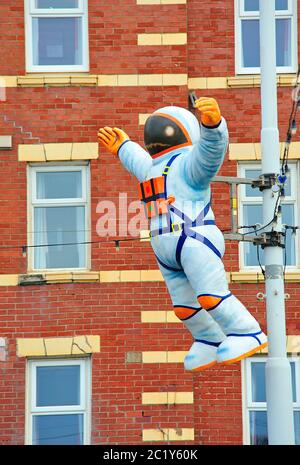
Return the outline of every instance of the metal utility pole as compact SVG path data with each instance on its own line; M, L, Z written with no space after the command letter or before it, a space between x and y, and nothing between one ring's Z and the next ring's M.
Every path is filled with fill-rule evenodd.
M272 245L265 246L266 299L267 322L269 345L266 367L266 390L269 445L291 445L295 444L292 396L291 370L286 351L285 297L283 274L283 251L278 242L276 246ZM260 48L261 70L261 99L262 121L261 139L262 161L262 175L267 175L271 173L280 174L280 157L279 136L277 118L276 52L275 31L275 0L260 0ZM272 218L278 194L274 194L271 187L263 190L263 224L268 224ZM267 230L272 243L276 233L279 238L282 229L279 217L275 229L275 235L271 232L271 225Z

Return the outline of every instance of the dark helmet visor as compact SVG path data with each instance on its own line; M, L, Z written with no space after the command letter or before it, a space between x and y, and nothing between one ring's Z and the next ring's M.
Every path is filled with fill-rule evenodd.
M152 156L176 146L188 143L189 142L187 137L180 126L174 120L170 119L166 116L164 116L153 114L147 120L145 124L144 131L144 140L145 146L150 154Z

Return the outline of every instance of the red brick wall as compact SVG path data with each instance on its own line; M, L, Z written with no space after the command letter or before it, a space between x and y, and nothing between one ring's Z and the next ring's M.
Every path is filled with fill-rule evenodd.
M199 0L188 0L188 72L190 77L235 76L235 40L234 7L235 1L231 0L215 0L212 2L206 2ZM297 0L298 12L300 11L300 1ZM300 39L298 33L298 49L299 51Z
M157 9L151 5L137 5L135 0L113 0L108 3L103 0L89 0L89 22L90 72L96 74L166 73L174 72L181 73L186 73L186 58L187 50L185 46L167 46L163 48L159 47L146 46L141 48L137 44L137 34L150 33L162 33L187 32L187 22L186 5L162 5L157 15ZM0 19L1 39L0 75L12 75L25 74L24 4L23 0L10 1L4 0L1 4L0 9L1 15Z
M90 41L91 73L114 73L118 74L137 73L168 73L173 72L186 73L186 58L187 50L185 46L166 46L163 51L160 46L150 46L138 47L137 42L137 34L186 32L187 17L186 12L186 5L162 5L159 9L159 15L154 5L137 5L135 0L116 1L112 2L111 7L107 9L107 2L103 1L90 1L89 18L91 34Z
M124 283L117 286L110 284L73 284L9 288L0 288L0 300L1 336L9 338L8 359L1 370L0 388L2 401L0 405L0 444L22 444L24 439L25 399L25 359L16 357L15 338L72 336L79 333L101 335L101 353L92 355L93 380L92 389L92 433L93 443L110 444L136 444L141 442L142 428L169 427L173 428L194 427L196 433L195 444L238 444L242 443L241 410L241 389L240 364L224 367L218 366L199 374L186 373L181 364L163 364L145 365L138 363L126 363L126 353L132 351L137 352L147 350L187 350L192 339L181 324L141 324L140 319L140 310L170 310L170 301L163 283ZM143 406L141 400L142 392L194 391L195 405L171 405ZM263 285L232 285L232 291L246 303L265 329L263 305L256 300L256 293L263 290ZM299 317L300 292L295 285L288 285L287 290L292 296L287 305L288 334L295 334L300 330Z
M1 390L0 417L0 444L22 444L25 413L25 359L16 357L16 338L72 336L76 334L99 334L101 338L101 352L92 356L92 435L94 443L135 444L141 442L142 428L168 427L173 428L194 427L196 432L195 443L241 443L240 365L214 368L201 374L186 373L181 364L154 364L126 363L126 352L170 350L187 350L192 339L181 324L141 324L140 310L168 310L172 306L163 283L123 283L117 286L110 284L74 284L0 288L0 300L1 336L9 338L8 362L3 365L0 382ZM173 405L143 406L141 400L142 392L187 391L194 390L195 405ZM255 285L246 291L235 285L235 291L251 302L255 315L262 319L262 313L253 294L258 291Z
M213 2L204 2L197 0L189 0L188 9L188 52L189 56L188 65L188 72L190 77L225 76L231 76L235 74L234 65L234 1L230 0L217 0Z
M24 74L25 68L25 47L24 28L25 30L24 21L24 2L20 0L12 2L9 0L2 0L0 8L0 19L1 41L0 68L0 75L13 75Z

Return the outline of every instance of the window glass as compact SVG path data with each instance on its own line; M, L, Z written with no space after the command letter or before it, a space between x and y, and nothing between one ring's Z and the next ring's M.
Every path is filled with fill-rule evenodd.
M292 234L292 230L286 230L286 247L284 251L284 259L287 265L296 265L296 260L295 235ZM290 226L295 224L294 213L294 204L282 204L282 223Z
M245 185L245 193L247 197L262 197L262 193L260 192L258 188L253 188L249 185ZM258 179L261 174L261 170L257 169L249 169L245 170L245 177L251 179Z
M258 204L244 205L244 222L246 226L252 226L256 224L261 225L263 225L262 218L262 204L260 203ZM251 231L251 229L248 230ZM271 214L270 217L271 219Z
M35 3L37 9L67 9L78 8L78 0L36 0Z
M33 415L33 436L32 445L83 445L83 414L65 414L63 415Z
M53 245L41 247L36 247L34 251L34 269L57 268L84 268L86 259L86 251L85 244L74 244L80 242L85 242L85 206L63 206L61 207L34 207L34 245L63 244L73 244L75 245Z
M267 417L267 411L249 411L250 421L250 445L267 445L268 443Z
M244 225L251 226L249 225L254 225L258 223L262 225L262 204L256 204L254 205L243 205L243 211ZM257 247L249 242L244 242L244 260L245 266L259 266L257 255ZM264 253L261 247L259 251L261 263L264 264ZM255 235L250 228L248 229L244 229L245 232L251 232L251 235ZM262 231L258 232L261 233Z
M242 44L242 66L247 68L254 67L260 67L260 48L259 25L259 19L242 19L241 22ZM291 45L291 18L276 18L276 66L292 66Z
M277 66L291 66L291 19L287 18L276 19L276 62Z
M80 405L80 365L66 365L64 366L40 366L36 368L36 407L55 406Z
M267 416L267 411L249 411L250 423L250 445L268 445L268 439ZM300 446L300 411L294 411L294 418L295 440L295 444Z
M294 419L295 437L295 443L296 445L300 445L300 411L294 411Z
M39 17L32 19L33 33L33 64L42 66L49 65L80 65L83 63L82 44L82 17Z
M263 362L252 362L251 365L251 375L252 387L251 385L252 391L252 401L255 402L266 402L265 376L265 363Z
M244 7L245 11L258 11L259 9L259 0L244 0Z
M243 54L242 59L243 67L260 67L260 57L259 42L260 44L259 35L259 20L251 20L247 19L241 21L242 35L242 48Z
M251 362L251 380L252 398L252 402L266 402L266 396L265 373L265 362ZM295 366L295 362L291 362L292 382L293 398L293 402L296 402L296 389Z
M82 198L82 171L76 171L72 172L70 171L65 171L61 172L37 172L37 186L36 193L37 199L59 199Z
M244 205L243 208L244 225L253 225L257 223L263 225L262 216L262 204L256 204L254 205ZM291 230L287 230L286 243L286 247L283 251L285 261L287 266L292 266L296 264L295 236L293 235ZM245 266L259 266L257 255L257 246L256 246L249 242L244 242L244 256ZM294 223L294 204L282 204L282 224L293 225ZM261 264L264 265L264 252L260 247L259 253ZM246 232L250 232L252 229L245 229ZM258 233L263 233L263 230Z
M276 10L287 10L288 8L288 0L276 0L275 6Z
M259 11L259 0L244 0L244 10L247 11ZM288 0L276 0L275 5L275 9L278 10L287 10L288 8Z

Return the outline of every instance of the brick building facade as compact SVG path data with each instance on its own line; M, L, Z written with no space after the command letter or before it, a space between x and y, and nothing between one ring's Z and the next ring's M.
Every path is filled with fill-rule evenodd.
M242 29L241 46L247 48L245 20L255 22L255 1L149 0L29 1L4 1L0 5L1 41L0 64L0 181L1 185L0 254L0 394L0 444L65 443L110 444L241 444L266 440L264 394L255 400L254 385L263 390L259 375L264 358L255 357L255 361L216 367L198 374L184 372L182 360L191 343L190 335L173 315L171 302L148 241L120 242L119 251L114 240L130 238L119 219L113 237L99 237L106 200L123 212L137 197L137 183L110 154L97 146L97 129L104 125L121 127L136 141L143 143L143 124L149 112L166 105L188 106L189 92L194 89L198 96L212 96L217 99L229 126L230 142L228 154L219 174L230 176L259 170L260 112L259 75L247 68L247 50L241 50L244 55L243 72L237 73L238 28ZM266 330L264 302L257 300L257 293L264 290L263 279L252 252L240 249L236 242L227 242L224 260L231 290L244 302ZM291 84L296 70L292 55L297 53L297 2L290 0L277 3L278 22L286 21L278 32L286 39L285 54L278 78L278 108L280 140L284 141L291 104ZM299 431L300 362L298 357L300 330L299 251L298 236L291 238L286 274L288 351L293 355L296 423ZM296 134L291 151L292 177L285 215L296 222L300 215L298 197L300 146ZM230 228L230 201L228 185L216 183L212 185L214 210L218 226L225 231ZM80 180L81 194L57 195L69 184L64 175ZM239 215L251 217L245 192L239 196ZM92 242L80 246L33 247L51 243ZM56 221L51 215L50 208L64 209ZM259 199L253 197L249 203L259 209ZM128 222L137 214L134 210L128 210ZM48 187L48 176L58 175ZM43 228L52 226L56 230L44 233ZM46 390L53 379L52 394Z

